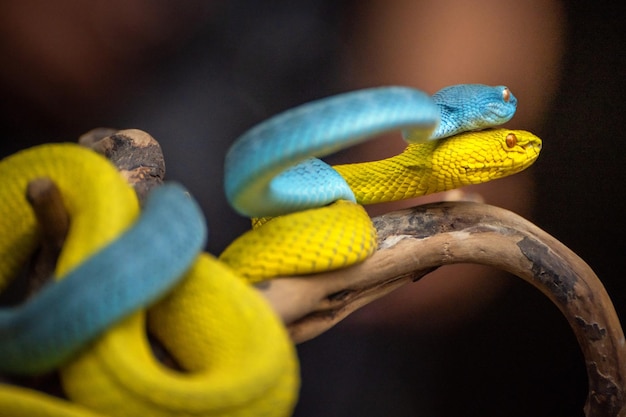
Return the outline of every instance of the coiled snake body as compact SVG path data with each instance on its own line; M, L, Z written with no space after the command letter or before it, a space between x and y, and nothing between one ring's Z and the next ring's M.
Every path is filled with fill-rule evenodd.
M11 415L140 415L163 416L186 415L290 415L298 386L296 356L284 328L263 299L241 277L252 283L273 276L316 272L346 266L366 258L375 248L375 233L361 204L401 199L497 179L523 170L536 159L542 142L529 132L497 129L459 133L498 125L512 118L517 101L507 88L465 84L444 89L432 98L416 90L400 87L364 90L310 103L274 117L245 133L233 146L226 159L226 194L235 209L249 217L280 216L242 236L223 252L219 262L199 252L204 238L204 224L197 208L180 187L168 184L154 194L139 218L136 198L112 166L98 155L74 145L48 145L19 153L0 162L1 199L0 228L0 284L6 284L33 250L37 228L23 195L27 182L46 175L59 184L73 223L57 267L57 275L66 279L47 288L23 306L0 312L0 369L13 373L36 373L59 366L65 393L80 406L15 387L0 386L0 410ZM389 130L403 130L409 145L404 153L384 161L332 167L313 157L320 157ZM180 364L183 373L165 367L153 357L144 330L146 319L149 328ZM137 239L145 239L151 232L155 237L144 253L135 251ZM161 283L148 291L150 284L143 273ZM48 311L71 300L66 309Z

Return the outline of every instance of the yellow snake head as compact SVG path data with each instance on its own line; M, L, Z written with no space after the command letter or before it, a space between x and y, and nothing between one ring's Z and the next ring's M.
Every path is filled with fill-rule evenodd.
M424 176L428 181L427 193L448 190L471 184L477 184L493 180L517 173L529 167L537 158L541 150L542 140L528 131L501 129L488 129L481 131L466 132L440 141L434 144L435 148L425 153L419 152L423 155L428 155L428 169L432 170L432 174ZM410 147L426 145L410 145Z
M532 164L538 156L541 148L541 139L527 131L500 129L487 129L463 133L443 139L411 144L400 154L384 160L355 164L333 166L345 179L353 191L359 203L368 204L400 200L453 189L472 184L477 184L500 178L520 172Z

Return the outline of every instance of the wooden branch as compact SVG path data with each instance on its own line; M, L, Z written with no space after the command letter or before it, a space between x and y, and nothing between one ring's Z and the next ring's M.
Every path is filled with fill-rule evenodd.
M26 197L34 212L40 231L40 244L39 249L31 263L31 267L27 274L27 295L37 292L53 275L57 260L62 248L69 229L69 216L66 209L59 189L51 179L46 177L42 177L31 181L27 186Z
M470 263L488 265L516 275L537 288L557 306L567 319L576 336L585 358L589 382L589 393L585 409L586 417L609 416L626 416L625 398L626 354L622 329L613 305L600 280L586 263L559 241L531 223L509 211L488 205L464 202L445 202L425 205L384 215L374 219L379 238L379 250L368 260L351 268L313 276L276 279L260 290L270 301L284 319L295 342L301 342L312 338L327 330L355 310L405 284L413 281L442 265L461 263Z
M78 144L88 147L105 156L116 166L122 175L135 190L141 205L151 189L162 184L165 173L165 164L163 155L160 145L151 135L144 131L136 129L117 130L110 128L97 128L87 132L79 137Z

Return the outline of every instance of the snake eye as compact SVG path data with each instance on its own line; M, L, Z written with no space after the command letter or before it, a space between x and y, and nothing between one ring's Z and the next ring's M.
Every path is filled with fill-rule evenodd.
M507 87L503 87L505 88L502 91L502 98L504 102L509 102L511 97L511 95L510 91Z
M508 148L512 148L516 146L517 142L517 138L515 134L514 133L510 133L506 136L505 141Z

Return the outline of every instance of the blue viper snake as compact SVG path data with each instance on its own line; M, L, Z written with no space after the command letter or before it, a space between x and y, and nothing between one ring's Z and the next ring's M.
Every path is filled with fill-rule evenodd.
M432 96L407 87L383 87L352 92L308 103L275 116L245 132L233 145L225 160L225 191L230 204L244 216L258 218L275 217L235 240L217 259L200 251L205 239L204 222L194 201L181 187L170 183L155 190L141 213L134 192L106 159L75 144L46 145L26 150L0 161L0 254L0 288L5 287L35 248L38 228L23 194L29 180L48 176L59 185L72 225L54 273L57 281L20 306L0 311L0 370L14 374L34 374L58 368L65 393L72 403L13 386L0 385L0 410L13 416L40 415L113 416L242 415L289 416L297 399L298 367L293 346L278 317L250 284L277 276L314 273L344 267L367 258L376 249L375 232L362 204L397 200L494 180L521 171L535 162L541 147L541 140L527 131L492 128L510 120L518 102L507 87L466 84L446 88ZM409 144L404 152L387 160L330 167L320 158L383 133L400 130ZM146 326L176 360L182 371L172 370L155 359L146 336ZM137 250L137 241L150 242Z

